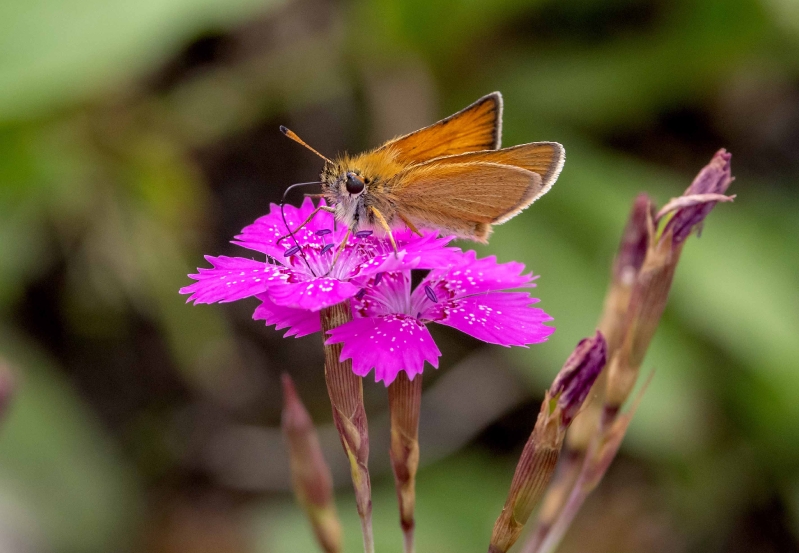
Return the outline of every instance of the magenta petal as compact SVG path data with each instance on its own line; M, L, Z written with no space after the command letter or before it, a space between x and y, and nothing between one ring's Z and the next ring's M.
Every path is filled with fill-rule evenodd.
M272 287L269 292L269 296L275 304L288 307L313 311L317 311L353 297L360 289L349 282L326 277L321 277L295 283L285 283L280 286Z
M343 343L341 360L352 359L353 372L364 377L375 367L375 381L383 381L386 386L392 383L400 371L405 371L411 379L422 372L426 361L436 368L441 354L427 328L414 318L403 315L389 315L380 317L359 318L333 329L329 333L330 337L326 343Z
M419 237L407 229L404 235L400 234L398 238L398 244L406 250L410 256L415 256L417 259L413 268L424 269L433 269L451 266L463 262L464 252L456 247L446 247L455 237L451 236L438 239L436 231L424 231L423 237Z
M365 277L372 276L381 272L393 272L415 268L419 260L418 256L411 255L403 249L397 252L383 253L370 258L364 263L357 268L356 273L357 277Z
M454 296L458 296L531 286L533 278L530 274L521 274L524 269L524 265L517 262L498 264L494 256L477 259L475 251L468 251L463 255L461 264L448 270L431 271L426 280L432 283L440 280L445 281L444 286Z
M455 328L480 340L490 343L506 346L522 346L545 341L556 329L543 324L554 319L541 309L528 307L539 300L530 297L527 293L509 293L495 292L452 300L443 305L429 310L430 314L436 316L436 322Z
M198 281L181 289L180 294L191 294L187 302L193 301L197 304L221 302L230 302L265 292L272 285L285 279L276 266L262 262L244 258L233 258L225 256L216 257L206 256L206 260L212 264L213 268L198 268L198 274L188 275Z
M262 294L257 297L262 301L261 305L257 307L253 315L253 320L263 320L268 327L274 325L276 330L288 329L283 337L289 337L294 336L298 338L321 331L321 326L319 313L315 312L276 305L270 300L266 294Z
M271 204L269 213L259 218L252 224L244 228L232 243L250 249L261 252L281 260L285 251L294 246L294 240L288 236L288 230L282 219L280 206L276 204ZM324 242L314 232L324 229L332 230L334 219L332 214L320 210L309 223L300 230L294 233L299 244L318 243ZM314 203L307 197L300 208L285 204L284 209L288 228L295 229L314 211ZM327 237L337 243L346 231L340 224L338 230ZM281 236L285 238L278 243Z
M389 246L385 238L370 238L372 244L381 244L382 248L378 246L368 260L357 269L357 276L369 276L382 272L393 272L411 269L428 269L448 267L459 264L463 261L463 253L460 249L446 246L453 238L438 238L435 232L426 232L421 238L407 229L393 232L398 246L398 252L394 252Z

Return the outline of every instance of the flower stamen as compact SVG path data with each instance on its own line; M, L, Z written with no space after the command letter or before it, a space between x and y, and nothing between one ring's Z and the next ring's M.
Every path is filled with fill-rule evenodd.
M425 293L428 298L429 299L434 303L438 303L438 299L435 293L432 288L428 285L426 284L424 288Z

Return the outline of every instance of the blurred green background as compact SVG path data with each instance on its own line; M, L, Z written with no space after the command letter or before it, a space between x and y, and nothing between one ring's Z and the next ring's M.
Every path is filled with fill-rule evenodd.
M505 95L504 145L551 139L566 145L567 163L557 186L524 215L497 229L485 253L522 261L541 276L536 293L559 328L549 342L524 351L487 347L447 329L434 331L444 354L442 370L426 377L418 503L418 548L422 552L484 551L545 387L578 339L592 332L599 315L612 257L634 194L647 190L661 203L680 193L720 146L732 151L737 202L715 208L701 236L687 245L668 307L645 366L657 370L618 460L571 530L562 552L799 552L799 190L799 4L794 0L352 0L4 0L0 5L0 354L8 363L17 389L0 428L0 551L7 553L294 552L315 550L309 530L287 490L287 463L279 430L279 374L290 372L318 424L336 480L348 551L360 550L360 536L342 451L331 425L318 336L286 340L250 318L255 301L193 308L177 292L205 254L247 255L227 241L277 199L287 184L315 179L320 162L277 132L285 123L322 152L358 151L431 122L496 89ZM388 460L385 389L367 382L377 542L380 553L402 550Z

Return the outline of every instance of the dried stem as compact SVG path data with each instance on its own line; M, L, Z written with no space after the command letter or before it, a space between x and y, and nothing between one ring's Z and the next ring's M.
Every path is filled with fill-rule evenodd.
M650 247L631 296L625 325L624 338L619 349L613 356L608 373L608 384L605 402L604 420L603 425L611 423L615 415L629 396L637 380L642 362L657 328L666 305L670 289L682 249L682 244L674 245L670 234L659 240Z
M550 526L539 544L534 551L541 553L553 553L560 543L566 532L588 496L596 487L604 476L620 446L632 416L633 412L618 416L609 431L603 438L601 443L595 442L590 446L587 456L587 462L583 464L580 474L555 522ZM522 551L526 553L530 548L527 544Z
M414 553L414 537L415 479L419 461L419 451L418 432L422 390L422 374L418 375L411 381L403 370L388 389L391 430L391 439L390 454L399 506L401 527L403 532L405 553Z
M372 526L371 484L368 468L369 441L361 378L352 372L351 361L340 361L342 344L325 344L325 376L332 407L334 422L350 464L351 473L356 499L357 510L361 520L365 553L374 553L374 540ZM352 320L351 310L348 300L321 310L321 321L323 334L340 325Z
M505 553L516 542L528 518L546 489L554 472L565 433L565 429L560 422L560 413L553 417L550 411L551 396L547 393L533 431L525 446L513 477L509 494L500 516L495 523L488 552L493 553Z
M585 455L584 451L564 447L560 463L553 479L544 496L532 533L522 547L522 553L534 553L541 545L549 533L567 501L580 473Z

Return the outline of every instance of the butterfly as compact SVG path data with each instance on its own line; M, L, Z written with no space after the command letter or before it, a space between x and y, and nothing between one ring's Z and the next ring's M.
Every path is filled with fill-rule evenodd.
M309 146L290 130L280 127L285 134L326 161L319 178L326 204L316 209L329 211L353 233L374 230L387 233L393 244L392 229L404 225L419 234L418 228L429 228L485 244L495 225L504 223L522 211L551 188L561 171L565 160L565 150L561 144L554 142L534 142L501 149L503 100L500 92L493 92L445 119L409 134L395 138L370 151L356 155L343 154L332 161Z

